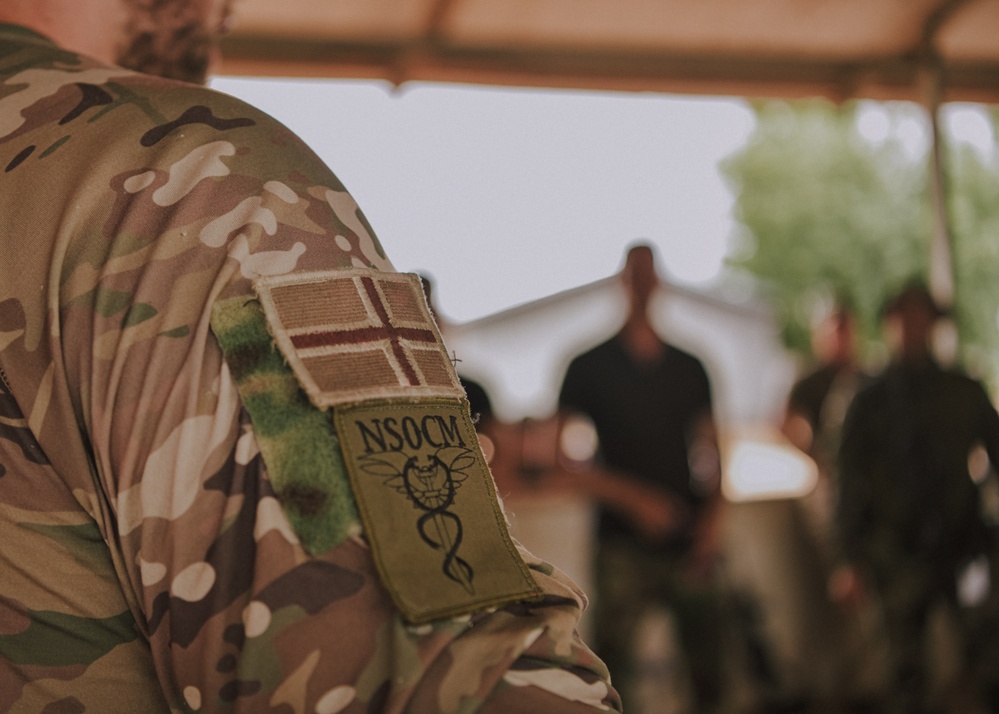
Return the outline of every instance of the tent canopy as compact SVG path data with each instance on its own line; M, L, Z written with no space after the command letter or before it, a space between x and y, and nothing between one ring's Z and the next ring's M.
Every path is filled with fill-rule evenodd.
M925 101L928 87L944 86L943 100L999 103L999 0L606 0L255 0L236 0L237 29L224 42L222 73L238 75L384 79L397 85L416 80L482 84L767 97L821 96L837 101L855 97Z

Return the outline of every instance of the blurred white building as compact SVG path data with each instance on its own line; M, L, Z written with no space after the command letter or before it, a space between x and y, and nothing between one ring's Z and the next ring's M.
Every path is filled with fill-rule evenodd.
M460 361L461 371L482 382L490 393L498 415L506 421L547 416L555 409L558 391L565 368L574 355L614 334L623 320L626 307L616 277L608 278L447 329L447 342ZM778 418L786 393L795 375L795 364L781 345L773 316L765 305L752 299L734 300L714 292L665 283L653 309L653 320L665 339L701 357L712 381L718 423L726 425L773 421Z

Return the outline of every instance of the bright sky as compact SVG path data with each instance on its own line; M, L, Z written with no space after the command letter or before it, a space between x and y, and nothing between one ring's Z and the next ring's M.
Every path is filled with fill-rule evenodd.
M387 84L363 82L270 81L220 78L212 86L242 98L280 119L299 135L334 169L366 214L398 270L427 272L436 279L436 297L444 316L458 323L601 278L618 270L626 244L641 238L659 245L663 271L683 283L702 283L717 276L731 233L731 196L719 173L717 163L742 145L752 127L752 114L743 100L675 98L658 95L491 89L453 85L412 85L395 91Z
M459 85L410 84L398 90L385 83L350 81L287 81L216 78L212 86L242 98L286 123L331 166L361 206L397 269L430 273L436 280L436 300L446 318L460 323L616 273L626 246L639 238L658 245L663 272L682 284L707 284L718 276L733 233L732 198L718 164L743 145L753 127L752 111L743 99L682 97L661 95L488 88ZM893 130L908 138L918 152L927 134L917 119L893 126L873 104L862 118L861 129L874 142ZM966 140L991 148L992 134L980 111L958 106L948 114L947 130Z

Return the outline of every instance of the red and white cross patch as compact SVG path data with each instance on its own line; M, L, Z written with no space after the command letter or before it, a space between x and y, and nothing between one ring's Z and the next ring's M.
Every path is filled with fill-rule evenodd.
M354 269L350 270L293 274L261 278L255 283L273 338L313 403L322 408L373 399L421 398L428 397L464 398L464 393L425 299L418 275Z

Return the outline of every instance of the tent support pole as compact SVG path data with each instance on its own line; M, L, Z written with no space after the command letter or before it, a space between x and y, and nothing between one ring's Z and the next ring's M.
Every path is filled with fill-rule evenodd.
M933 232L930 245L929 286L935 298L941 305L949 307L953 304L955 288L953 244L948 206L948 189L944 164L945 145L940 123L943 89L943 78L941 68L938 62L927 63L922 76L923 84L923 100L930 122L931 138L930 173L933 216Z

